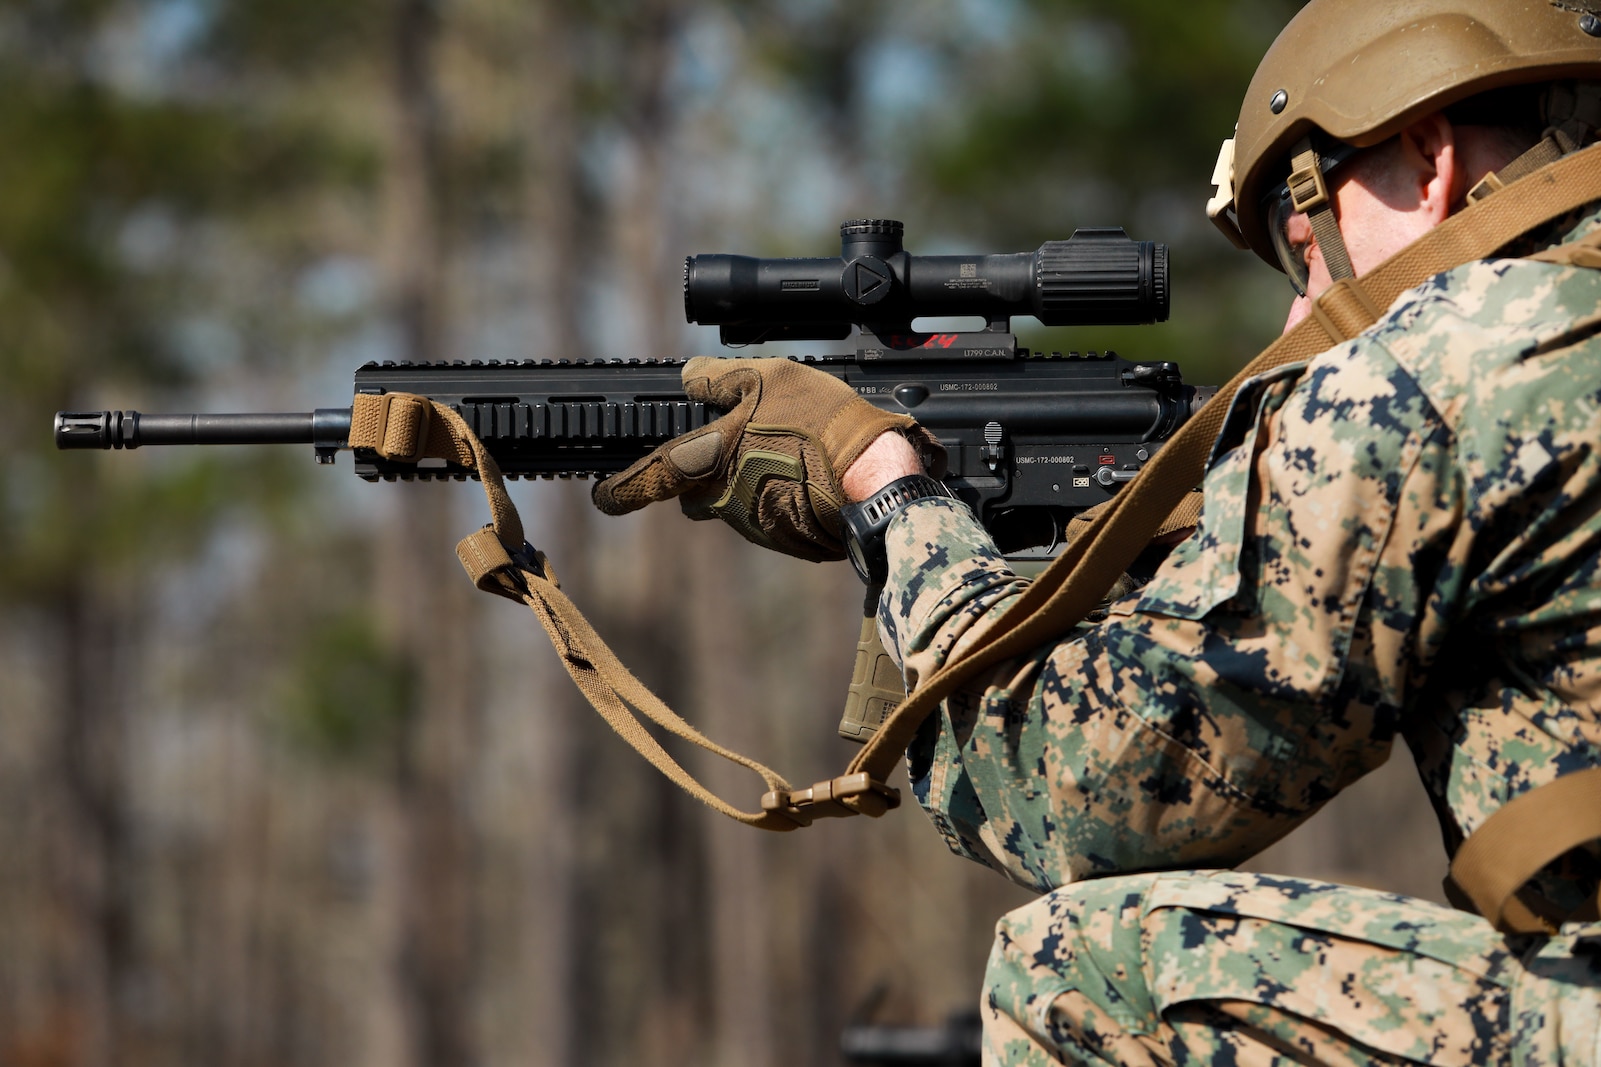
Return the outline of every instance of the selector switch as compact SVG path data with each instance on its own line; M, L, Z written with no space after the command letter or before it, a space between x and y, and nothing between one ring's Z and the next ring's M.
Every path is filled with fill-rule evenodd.
M983 430L984 444L982 454L989 469L992 473L996 471L1000 462L1004 458L1005 452L1002 442L1004 435L1004 430L998 422L990 421L985 426Z
M1107 487L1131 481L1137 474L1138 470L1117 470L1110 466L1101 466L1096 471L1094 475L1095 480L1101 485Z

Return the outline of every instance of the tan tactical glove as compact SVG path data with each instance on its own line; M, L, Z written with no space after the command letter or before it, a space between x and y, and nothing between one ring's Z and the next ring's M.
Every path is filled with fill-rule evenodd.
M684 513L694 519L722 518L753 543L814 562L845 558L839 509L847 502L838 478L884 430L906 434L938 474L943 472L944 449L910 417L883 412L862 398L850 386L819 370L785 358L695 358L686 363L681 376L688 396L728 412L705 427L671 440L625 470L594 486L593 502L606 514L625 514L653 502L678 496Z

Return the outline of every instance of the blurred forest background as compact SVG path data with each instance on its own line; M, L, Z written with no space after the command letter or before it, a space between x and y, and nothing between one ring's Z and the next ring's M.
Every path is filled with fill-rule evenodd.
M1141 330L1023 331L1031 345L1179 360L1190 382L1221 381L1279 330L1289 293L1281 279L1216 236L1202 214L1213 162L1256 60L1297 5L1287 0L367 0L0 0L0 1066L501 1065L831 1067L848 1020L933 1024L974 1002L994 919L1026 897L994 875L949 857L916 808L772 837L731 824L676 792L606 730L576 695L526 611L472 591L452 556L453 541L485 521L476 485L367 485L297 449L55 453L47 427L56 409L297 410L349 404L350 372L366 359L670 357L717 352L715 335L681 323L681 257L696 252L832 256L842 218L899 217L912 252L1020 251L1095 224L1172 246L1173 321ZM836 773L851 751L833 735L854 641L860 588L845 565L813 566L753 550L718 524L689 525L671 508L615 521L591 511L587 484L520 484L513 491L570 591L646 681L710 732L806 783ZM1432 894L1444 862L1404 758L1256 864ZM732 796L755 803L755 780L711 775Z

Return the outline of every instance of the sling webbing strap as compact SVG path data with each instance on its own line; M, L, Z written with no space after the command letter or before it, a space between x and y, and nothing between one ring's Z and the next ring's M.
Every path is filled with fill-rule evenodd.
M477 588L526 604L540 621L573 681L608 725L675 784L710 807L738 821L769 830L786 831L808 823L812 817L844 811L843 800L848 797L853 808L878 815L899 803L894 791L861 777L827 792L817 791L801 798L781 776L760 763L716 744L678 716L628 671L559 586L545 556L524 542L521 520L506 491L498 465L458 413L444 405L411 394L395 393L354 396L350 447L373 449L387 458L441 458L479 473L494 521L458 543L457 555ZM709 791L674 759L644 726L644 720L761 776L770 794L796 795L798 801L782 810L742 811Z
M1559 159L1587 141L1594 131L1583 119L1571 119L1565 123L1549 130L1539 142L1501 170L1487 175L1467 195L1468 203L1474 203L1499 191L1511 183Z
M1451 865L1446 891L1454 898L1465 897L1476 911L1504 934L1551 934L1565 919L1595 920L1601 895L1568 917L1555 913L1537 897L1520 897L1519 890L1541 869L1575 847L1601 838L1601 767L1562 776L1509 801L1476 830L1459 849Z
M1310 314L1333 344L1354 337L1378 320L1384 306L1375 303L1366 282L1353 277L1334 281L1313 305Z
M1079 538L969 647L920 684L890 715L848 767L847 774L864 773L882 782L911 741L920 723L946 696L990 667L1062 637L1090 612L1117 574L1123 573L1176 503L1201 481L1206 459L1235 393L1247 379L1287 363L1305 360L1349 338L1361 317L1344 314L1308 317L1270 346L1227 384L1166 443L1138 477L1123 488L1089 531ZM1570 154L1452 216L1359 279L1345 281L1343 288L1359 288L1370 308L1386 308L1402 293L1438 273L1489 255L1526 232L1601 198L1601 145ZM1342 301L1350 296L1337 285L1319 300Z

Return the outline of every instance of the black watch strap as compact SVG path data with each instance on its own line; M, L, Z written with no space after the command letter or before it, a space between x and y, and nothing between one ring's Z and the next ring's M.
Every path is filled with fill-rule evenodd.
M934 497L956 499L955 495L943 481L926 475L921 474L904 477L890 483L865 500L847 505L841 509L840 514L845 527L848 555L856 571L869 586L880 586L886 581L888 568L885 532L890 521L901 508L916 500Z

